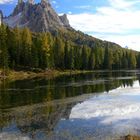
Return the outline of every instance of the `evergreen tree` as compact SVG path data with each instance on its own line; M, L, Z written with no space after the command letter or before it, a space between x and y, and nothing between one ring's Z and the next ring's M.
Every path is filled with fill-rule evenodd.
M89 60L89 64L88 68L91 70L93 70L95 66L95 60L94 49L92 48L90 52Z
M31 60L31 54L32 40L32 35L29 29L28 28L24 28L22 31L22 46L21 61L22 61L21 64L22 62L24 66L31 66L31 62L28 60Z
M11 56L13 54L14 56L14 53L15 53L15 54L14 58L15 56L15 60L14 60L16 64L16 65L20 65L21 63L21 59L22 47L22 43L21 30L20 32L19 28L16 27L14 30L14 35L13 36L14 44L13 42L15 49L12 50L16 51L14 52L12 52Z
M65 69L69 69L70 68L70 64L69 53L70 45L68 41L65 43L64 56L64 61Z
M74 63L75 69L81 69L81 58L82 60L81 55L81 48L77 46L74 46Z
M48 38L49 37L45 34L44 33L41 37L41 48L42 54L41 52L42 58L42 67L45 68L50 68L50 46Z
M60 37L56 37L54 48L54 57L55 67L58 68L64 68L64 48L65 44L64 43Z
M137 68L139 68L140 70L140 51L137 57Z
M111 51L108 46L107 48L106 46L105 50L104 59L104 69L112 69L113 60L113 56Z
M48 38L48 42L50 46L49 49L50 47L49 54L50 54L49 61L49 66L50 68L54 68L55 64L54 63L54 39L50 33L47 33Z
M94 48L95 62L95 67L96 69L100 69L102 66L104 58L103 51L103 49L99 46L98 42Z
M129 68L131 69L135 69L136 67L136 57L132 51L130 51L129 58Z
M39 59L37 47L33 46L32 45L31 54L31 64L33 68L38 68L39 66Z
M126 53L123 53L122 62L122 68L124 69L128 69L128 59Z
M74 50L72 46L70 49L69 56L70 64L70 68L71 70L74 69Z
M7 47L7 41L6 43L7 39L6 27L3 25L1 25L0 28L0 66L4 71L4 76L5 74L5 73L8 68L8 63L9 59Z
M83 47L82 50L82 70L86 70L88 67L88 54L87 49L84 45Z
M124 49L113 44L108 42L103 42L99 40L94 40L94 42L90 42L84 38L80 39L79 33L77 34L69 32L69 37L67 34L63 34L63 32L58 33L54 35L50 33L31 33L28 28L21 29L17 28L13 29L9 28L4 25L0 25L0 68L4 69L4 71L9 68L15 69L19 67L24 68L40 68L44 69L49 68L54 69L52 68L61 69L80 69L84 70L89 69L91 70L96 69L131 69L140 68L140 53L132 50Z

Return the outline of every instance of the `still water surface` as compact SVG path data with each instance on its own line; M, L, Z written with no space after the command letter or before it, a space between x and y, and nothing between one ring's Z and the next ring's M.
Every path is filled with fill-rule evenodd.
M99 140L103 140L118 139L122 136L129 134L136 135L140 135L140 71L121 71L119 72L116 71L112 72L99 72L69 76L63 76L51 79L43 78L38 78L27 80L18 81L12 82L8 81L4 81L0 83L0 140L86 140L90 139Z

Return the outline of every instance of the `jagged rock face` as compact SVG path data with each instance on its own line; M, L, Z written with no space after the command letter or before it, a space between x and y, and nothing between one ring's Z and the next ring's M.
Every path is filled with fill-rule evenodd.
M60 18L62 23L63 23L64 26L69 27L70 26L69 21L67 18L67 15L65 14L61 16L58 17Z
M28 0L29 5L30 4L34 4L34 0Z
M11 16L13 16L13 17L17 15L23 11L25 7L25 3L21 1L22 2L18 2L18 4L15 8Z
M3 14L1 10L0 11L0 26L2 24L3 16Z
M42 2L38 4L34 4L34 1L32 0L27 0L29 1L25 3L25 2L20 1L16 7L10 17L4 19L4 22L10 26L11 27L16 27L14 26L23 27L28 27L33 31L38 32L42 32L53 31L62 28L70 28L69 22L66 15L60 16L58 16L58 15L51 6L51 5L48 1L44 0L40 1Z

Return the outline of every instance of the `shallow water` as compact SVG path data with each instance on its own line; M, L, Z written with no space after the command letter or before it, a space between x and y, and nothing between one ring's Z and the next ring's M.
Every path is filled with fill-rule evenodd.
M129 134L136 135L140 135L140 71L119 71L109 72L98 72L86 74L82 74L73 76L63 76L59 77L49 80L46 78L39 78L12 82L8 81L3 81L0 87L0 140L75 140L73 139L83 140L87 139L102 140L118 139L122 136Z

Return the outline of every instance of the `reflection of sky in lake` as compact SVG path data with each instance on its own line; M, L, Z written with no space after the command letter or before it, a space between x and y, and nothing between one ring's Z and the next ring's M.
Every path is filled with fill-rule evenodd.
M135 82L135 84L133 88L129 88L123 89L120 88L109 93L110 94L106 94L96 97L94 97L88 100L78 104L73 108L71 112L70 119L76 118L83 119L89 119L97 117L106 117L105 122L111 122L111 121L125 118L126 119L128 117L132 117L132 118L136 116L139 118L140 118L140 114L138 114L140 110L140 88L136 85L138 85L138 82ZM133 89L133 94L132 92Z
M132 76L127 75L123 77L116 75L115 77L107 76L99 77L95 79L94 75L88 75L88 78L83 77L77 78L77 75L75 78L65 79L66 78L55 81L39 81L35 80L35 82L32 86L32 81L27 81L29 86L25 86L24 82L18 85L19 81L13 86L9 88L2 90L8 92L1 94L2 100L1 107L5 108L0 115L0 140L68 140L89 140L87 139L96 140L103 140L118 139L122 136L129 134L140 134L140 90L139 81L135 81L136 76ZM107 91L111 91L108 94Z
M133 87L121 88L115 89L117 90L113 90L109 93L106 93L97 97L93 97L81 103L79 103L72 108L69 120L63 120L59 123L58 127L60 130L60 132L65 131L66 128L68 130L66 131L71 131L71 135L74 135L74 133L78 133L80 138L84 139L85 136L91 138L89 137L94 137L94 139L109 139L109 137L114 137L126 135L130 133L133 134L140 134L140 90L139 83L140 82L136 81Z

